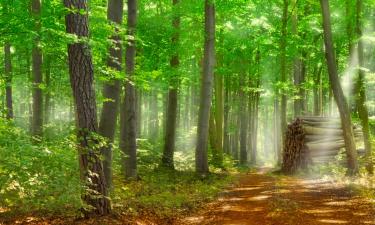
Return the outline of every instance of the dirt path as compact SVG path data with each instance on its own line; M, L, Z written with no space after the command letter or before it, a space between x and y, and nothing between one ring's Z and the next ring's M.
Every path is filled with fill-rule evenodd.
M279 179L273 178L264 174L264 170L259 172L253 173L245 175L241 178L239 184L232 188L225 191L217 201L210 204L196 216L185 218L176 224L197 224L201 225L214 224L222 225L227 224L236 225L257 224L261 225L274 224L301 224L305 225L316 224L351 224L355 225L364 224L375 224L375 208L373 203L366 199L354 196L349 189L327 182L315 180L304 180L296 178L287 177Z

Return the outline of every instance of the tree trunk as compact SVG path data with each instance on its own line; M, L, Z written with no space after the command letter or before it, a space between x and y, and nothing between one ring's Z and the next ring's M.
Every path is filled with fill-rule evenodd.
M5 73L6 93L6 118L9 119L13 119L14 117L13 106L12 87L12 72L11 55L10 44L7 42L4 47L4 57Z
M320 116L324 113L322 113L321 94L320 90L321 90L322 79L321 78L322 70L322 66L320 66L316 69L314 70L316 71L314 74L314 86L313 91L314 99L313 97L314 103L314 115L316 116Z
M44 112L44 123L47 124L50 122L51 108L51 67L49 59L46 64L45 79L46 89L45 93Z
M41 0L32 0L32 14L35 20L35 31L37 35L34 39L33 47L32 52L32 57L33 85L32 83L33 90L32 94L33 98L32 115L33 115L31 128L33 136L42 136L43 128L43 105L42 90L41 85L43 81L42 70L42 61L43 63L42 54L42 50L40 46L40 42L41 20L40 21L41 13Z
M103 96L106 100L103 103L99 126L99 134L106 138L108 143L101 149L102 155L104 156L103 161L103 168L107 186L109 189L112 184L112 147L114 139L118 115L118 111L120 99L120 81L115 78L111 78L110 80L105 82L103 88ZM110 37L111 45L108 50L107 66L115 71L122 72L122 49L121 38L119 34L119 27L121 26L123 17L123 0L109 0L108 3L107 18L109 22L114 24L115 26L112 37Z
M223 147L224 125L224 100L223 79L222 75L215 74L214 80L215 84L215 118L216 136L215 151L213 157L213 161L217 164L218 168L223 166Z
M150 99L150 127L149 125L150 132L149 130L150 136L150 141L155 144L157 142L159 131L159 121L158 102L158 94L156 90L155 90L151 92Z
M203 174L207 174L209 171L208 165L207 148L209 125L209 121L212 97L213 80L215 63L215 7L214 3L210 0L205 0L205 41L204 50L203 71L201 85L201 93L200 102L198 123L196 152L195 156L196 162L196 172Z
M174 13L174 17L172 23L174 29L174 33L172 39L172 45L176 52L174 52L171 58L170 63L171 67L173 71L173 75L170 82L170 86L168 94L168 98L166 126L164 148L162 160L162 165L168 168L174 169L174 159L173 159L175 148L176 126L178 98L178 80L179 72L178 74L179 64L179 55L177 51L179 44L179 40L180 18L179 14L177 10L179 2L179 0L173 0Z
M128 77L125 87L125 97L122 105L122 109L120 121L121 125L120 144L120 148L124 154L124 158L123 162L125 177L128 178L137 178L137 159L136 130L135 97L135 87L134 89L133 79L135 67L136 45L135 37L136 33L137 13L137 0L128 0L127 5L128 10L127 21L127 33L128 37L126 49L126 73Z
M288 0L283 0L283 6L282 27L281 31L280 52L280 67L281 79L280 81L285 84L287 81L287 72L286 65L287 67L286 56L287 32L288 12ZM285 142L284 141L285 132L287 127L287 97L286 90L282 89L281 91L281 95L280 116L280 127L281 143ZM277 147L279 147L281 152L282 150L282 145L281 145Z
M230 120L229 115L230 108L229 103L229 84L229 79L226 79L226 83L224 101L224 134L223 147L224 153L229 154L230 152L230 145L229 124Z
M334 50L332 36L331 25L330 12L328 0L320 0L322 11L323 19L324 39L326 50L326 55L329 77L330 83L333 93L336 102L339 109L340 116L343 129L344 137L348 162L349 175L350 173L352 175L358 173L358 168L357 155L354 137L353 133L352 122L348 104L346 100L339 80Z
M248 102L248 98L244 92L245 87L244 84L246 83L245 78L246 77L243 77L241 82L240 93L240 102L239 100L240 108L240 116L241 120L240 129L240 164L242 165L246 165L248 160L247 145L248 124L248 114L250 113L249 108L249 104L245 104Z
M357 92L356 95L356 103L358 111L359 116L361 120L361 125L362 125L366 159L366 168L371 175L373 172L373 168L371 156L372 150L370 133L369 128L369 116L368 109L366 103L366 98L365 75L365 71L363 70L364 64L364 48L362 38L362 17L363 19L362 12L362 7L363 5L362 0L356 0L356 30L358 41L358 62L359 66L358 73L358 77L356 87Z
M98 215L105 215L109 213L111 209L103 171L100 152L97 147L98 141L94 134L97 132L97 115L95 99L95 90L93 85L94 79L92 59L91 52L86 42L79 42L77 43L72 43L68 45L68 54L70 78L75 104L76 115L77 137L79 144L78 148L79 152L79 161L82 183L86 185L86 189L82 197L84 202L93 208L91 209L86 208L84 212L86 217L93 214ZM66 27L67 33L76 35L80 38L88 38L89 36L87 4L87 0L64 0L65 7L71 10L66 16Z
M297 95L295 100L294 101L294 113L295 117L302 115L304 99L302 95L301 97L302 81L303 83L302 74L302 63L301 56L299 51L298 49L296 57L294 57L293 68L294 85L297 90ZM298 36L299 35L298 30L298 7L297 2L296 0L292 0L292 6L293 10L292 17L292 32L294 36Z

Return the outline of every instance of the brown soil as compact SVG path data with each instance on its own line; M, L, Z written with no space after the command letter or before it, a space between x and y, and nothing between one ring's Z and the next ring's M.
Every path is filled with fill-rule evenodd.
M0 217L0 224L22 224L43 225L56 224L63 225L67 224L88 225L110 225L114 224L147 225L225 225L284 225L347 224L357 225L362 224L375 224L375 206L374 200L366 199L357 195L349 189L341 185L327 181L289 177L275 177L265 174L269 169L261 169L257 172L241 175L238 183L224 191L216 201L208 204L201 210L188 217L182 218L159 218L151 213L143 212L135 218L120 214L80 221L73 218L54 218L28 217L1 223Z
M275 178L266 175L264 170L259 172L247 174L242 176L238 185L227 190L219 197L217 201L207 205L199 214L185 218L174 224L197 224L202 225L215 224L222 225L226 224L237 225L270 225L283 224L287 225L296 224L310 225L315 224L351 224L355 225L364 224L375 224L375 205L368 200L354 195L353 191L337 184L326 181L288 177Z

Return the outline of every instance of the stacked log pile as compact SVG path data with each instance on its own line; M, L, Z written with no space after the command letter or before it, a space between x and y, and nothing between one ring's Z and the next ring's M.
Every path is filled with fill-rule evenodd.
M288 128L286 132L286 137L284 145L282 171L289 174L294 172L308 163L305 162L307 158L303 151L304 145L305 133L303 127L303 120L298 119L292 123L288 125Z
M316 164L332 162L339 153L341 149L345 148L345 144L343 136L343 131L341 127L341 123L339 118L315 117L301 117L296 119L293 123L288 126L284 147L282 171L286 173L292 173L301 168L306 167L308 163ZM353 127L356 140L359 141L362 137L362 130L358 127ZM363 152L359 151L360 155Z

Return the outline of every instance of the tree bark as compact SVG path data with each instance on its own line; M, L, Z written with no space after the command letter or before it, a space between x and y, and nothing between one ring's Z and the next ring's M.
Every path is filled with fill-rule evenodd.
M201 93L200 102L198 123L197 140L196 152L195 156L196 164L196 172L203 174L207 174L209 171L208 165L207 148L209 125L209 121L212 97L213 80L215 63L215 7L214 3L210 0L205 0L205 42L204 51L203 70L201 86Z
M368 109L366 103L366 98L365 75L365 71L363 70L364 64L364 48L362 38L362 17L363 19L362 12L362 7L363 5L362 0L356 0L356 30L358 41L358 63L359 67L358 72L358 77L356 87L357 92L356 95L356 103L363 131L364 143L365 147L366 165L367 170L371 175L373 172L373 166L371 157L372 151L371 140L369 126L369 116Z
M357 155L353 132L352 123L351 117L347 101L346 100L339 80L336 62L332 37L331 24L329 4L328 0L320 0L322 11L323 19L324 39L326 52L326 57L328 69L329 78L334 97L336 102L339 109L340 116L343 129L343 133L346 147L346 151L348 162L348 173L351 175L358 173L358 168Z
M128 10L127 21L127 33L128 37L126 49L126 69L127 79L125 87L125 97L123 101L120 121L121 125L121 131L120 148L124 154L124 158L123 162L125 177L128 178L137 178L137 156L136 133L135 94L135 87L134 89L133 79L135 67L136 45L135 37L136 33L137 13L137 0L128 0L127 5Z
M111 208L105 181L102 165L100 152L97 146L98 140L95 134L97 131L97 115L95 97L95 90L93 85L94 79L91 51L86 41L81 39L89 37L88 16L88 7L87 0L64 0L64 6L71 10L66 16L66 27L67 33L76 35L81 40L80 42L68 44L68 54L70 78L75 104L77 133L79 156L79 162L82 182L87 187L82 196L83 201L91 207L84 210L85 216L96 215L105 215L109 213Z
M104 156L103 163L103 168L107 186L109 189L112 184L112 151L117 121L120 98L120 81L116 78L111 78L103 84L103 97L107 100L103 103L99 126L99 134L106 138L108 143L101 149L102 155ZM108 50L107 66L115 71L122 72L122 47L121 38L119 34L119 29L122 23L123 15L123 0L108 0L107 20L115 26L112 37L110 37L111 43Z
M163 155L162 160L162 165L168 168L174 169L174 158L176 130L177 109L178 103L178 76L179 76L178 72L179 64L180 64L179 59L178 49L179 45L179 41L180 17L177 8L180 0L173 0L174 13L174 17L172 23L174 29L174 33L172 39L172 45L175 50L172 56L170 61L170 65L173 71L172 77L170 82L170 86L168 94L167 117L166 123L166 127L164 147Z
M33 85L32 83L33 90L32 94L33 98L32 115L33 115L31 129L33 136L42 136L43 130L43 101L42 90L41 85L43 81L42 68L43 59L42 58L42 50L40 46L40 42L41 20L40 21L41 13L41 0L32 0L32 14L34 18L35 22L34 27L35 25L36 38L35 36L32 51L32 57Z
M12 87L12 72L11 53L10 45L7 41L4 46L4 55L5 75L6 95L6 118L9 120L14 118L13 106Z

